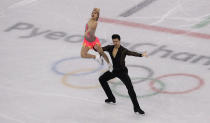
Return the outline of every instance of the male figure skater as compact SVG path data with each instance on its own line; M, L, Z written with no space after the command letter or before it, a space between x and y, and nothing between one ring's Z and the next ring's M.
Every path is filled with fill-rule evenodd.
M92 12L91 17L87 24L86 25L84 37L83 45L81 49L81 57L84 58L92 58L94 59L101 64L103 64L103 60L101 56L103 56L108 65L111 70L112 66L113 65L111 65L107 56L103 51L101 47L101 44L99 40L95 35L95 33L97 26L97 22L99 18L99 14L100 10L99 8L94 8ZM99 53L100 55L95 56L95 55L90 54L87 52L91 49L93 49Z
M103 50L108 52L111 57L113 64L113 71L108 71L99 77L99 81L108 98L108 99L105 100L106 103L116 103L115 97L114 96L109 86L107 81L116 77L118 77L125 85L128 91L128 93L130 97L133 104L134 112L137 113L141 114L145 114L145 113L140 107L132 84L130 78L128 74L128 70L126 66L125 65L125 59L126 55L128 55L140 57L147 56L146 52L145 52L142 54L135 52L130 51L122 46L120 44L120 37L118 34L114 34L113 36L112 34L112 40L114 45L108 45L102 48Z

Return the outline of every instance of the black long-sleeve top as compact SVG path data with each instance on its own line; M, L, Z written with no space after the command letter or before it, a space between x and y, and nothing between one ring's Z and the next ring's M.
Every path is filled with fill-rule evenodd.
M107 51L109 54L112 60L113 65L113 69L115 72L115 70L117 71L122 70L126 68L127 70L127 67L125 65L125 61L126 55L141 57L142 57L142 54L135 52L131 51L120 45L120 46L115 57L114 58L112 53L114 48L114 45L108 45L104 47L102 47L103 51Z

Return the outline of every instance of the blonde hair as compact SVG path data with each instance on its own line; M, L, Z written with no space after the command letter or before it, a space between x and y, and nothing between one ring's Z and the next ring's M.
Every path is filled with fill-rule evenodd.
M96 12L98 16L96 20L97 21L98 21L100 14L100 9L99 8L95 8L92 10Z

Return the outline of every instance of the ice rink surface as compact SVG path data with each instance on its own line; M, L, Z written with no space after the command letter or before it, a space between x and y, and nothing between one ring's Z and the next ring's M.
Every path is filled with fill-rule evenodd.
M95 0L0 0L0 123L170 123L209 123L210 119L210 51L210 0ZM105 93L99 85L98 78L107 66L101 66L93 60L80 58L80 50L82 45L85 25L90 17L91 12L94 7L99 7L101 11L96 34L100 39L102 46L112 44L111 35L117 33L121 35L121 44L131 50L139 52L148 51L149 58L143 58L128 56L126 62L141 108L146 112L146 116L138 116L134 114L131 102L128 96L126 88L117 78L110 81L110 85L116 98L117 105L109 105L104 103ZM96 54L93 50L89 52Z

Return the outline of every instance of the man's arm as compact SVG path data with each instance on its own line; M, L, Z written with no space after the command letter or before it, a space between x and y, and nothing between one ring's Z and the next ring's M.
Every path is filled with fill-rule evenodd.
M143 57L142 54L132 51L131 51L127 49L126 50L126 55L135 56L139 57Z
M141 54L142 53L136 53L138 52L131 51L127 49L126 50L126 55L135 56L139 57L143 57L146 56L147 58L147 53L145 52Z
M111 46L109 45L102 47L103 51L109 51Z

